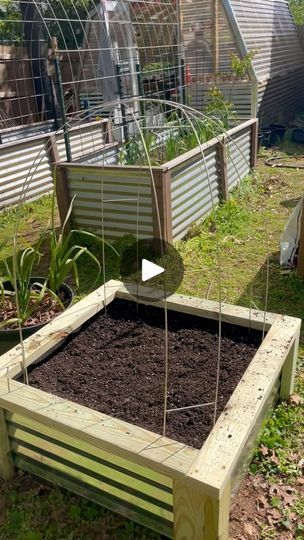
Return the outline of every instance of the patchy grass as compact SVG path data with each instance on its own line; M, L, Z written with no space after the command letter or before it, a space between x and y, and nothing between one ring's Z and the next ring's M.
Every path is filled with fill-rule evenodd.
M220 282L223 301L247 306L255 304L259 308L304 318L304 282L293 272L287 275L281 273L279 262L279 240L289 216L303 191L304 170L269 168L261 161L255 173L244 181L234 192L229 200L212 212L203 224L192 227L186 240L176 243L184 262L186 272L179 292L218 299ZM291 404L283 403L278 406L265 424L251 467L252 472L245 480L237 506L252 498L252 505L244 515L253 528L239 529L245 525L237 518L233 522L236 528L231 530L231 538L290 538L303 539L303 486L300 481L303 464L303 409L297 396L304 399L304 342L302 334L295 400ZM158 535L75 496L24 476L0 488L0 539L32 540L107 539L160 539ZM23 207L20 231L20 246L32 238L35 223L38 231L47 224L50 210L50 197ZM4 253L10 254L15 210L0 214L0 244L5 241ZM84 294L90 289L95 278L95 269L89 260L84 257L80 275L81 286L79 294ZM106 264L106 278L119 277L119 259L107 251ZM284 498L273 494L274 484L294 489L292 502L284 504ZM302 149L287 141L280 151L301 155ZM102 258L102 246L90 241L90 247L98 257ZM129 236L115 244L121 254L130 241ZM274 154L263 149L262 159ZM258 498L264 496L262 511ZM268 274L268 295L265 289Z

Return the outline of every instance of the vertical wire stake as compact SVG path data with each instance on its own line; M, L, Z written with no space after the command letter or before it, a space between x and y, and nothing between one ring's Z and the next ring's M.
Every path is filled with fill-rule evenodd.
M105 244L104 223L104 183L103 178L102 176L101 183L101 210L102 232L102 264L103 278L104 300L104 309L105 317L107 314L106 293L106 276L105 255Z
M163 430L163 436L166 436L167 416L167 412L168 390L168 373L169 369L168 360L168 316L167 307L166 288L164 284L165 307L164 305L165 317L165 365L164 398L164 407Z
M262 336L262 340L264 340L266 329L266 317L268 305L269 285L269 272L270 268L269 261L269 253L267 258L266 273L266 282L265 299L264 310L263 325Z
M217 416L218 403L219 387L220 378L221 356L221 349L222 327L222 305L221 282L221 270L219 254L219 247L217 242L218 258L218 272L219 294L219 332L218 341L217 364L216 383L215 402L213 422L213 426L216 422Z

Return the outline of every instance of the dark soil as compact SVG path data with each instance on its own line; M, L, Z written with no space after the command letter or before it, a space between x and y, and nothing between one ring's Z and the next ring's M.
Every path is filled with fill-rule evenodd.
M46 294L44 298L31 315L26 319L28 320L22 322L22 327L28 327L39 324L45 324L49 322L62 311L62 308L56 299L48 294ZM18 328L18 322L11 323L7 321L18 319L18 313L16 305L14 301L7 297L4 299L4 303L0 307L0 325L7 323L1 328L10 329L14 329ZM29 301L28 308L29 312L36 300L34 298Z
M136 303L116 300L107 307L107 315L99 314L83 327L82 331L68 339L65 345L48 359L31 368L29 375L30 385L161 434L162 430L164 398L164 312L157 307L139 306L137 318ZM169 368L168 409L211 402L215 400L218 345L218 323L192 316L169 312ZM218 397L218 415L224 408L250 362L261 340L261 333L223 324L222 335L220 381ZM199 449L213 427L214 406L168 413L167 436Z

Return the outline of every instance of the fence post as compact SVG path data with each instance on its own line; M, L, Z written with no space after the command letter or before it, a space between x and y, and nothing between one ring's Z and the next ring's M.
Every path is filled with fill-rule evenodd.
M4 410L0 408L0 477L5 480L10 480L14 475L14 468L9 441L7 430L7 426L6 424Z
M228 183L227 168L226 144L226 139L222 137L222 139L218 141L217 146L218 151L219 167L219 184L220 196L221 200L227 200L229 195Z
M280 387L280 398L283 400L287 400L294 391L294 385L297 365L299 344L301 327L301 320L299 320L299 326L294 339L293 343L289 352L285 360L282 370L281 382Z
M50 164L52 165L60 161L60 157L57 144L56 136L53 132L48 138L46 142L46 152L49 158Z
M57 199L57 202L59 210L61 225L64 223L70 207L70 197L68 188L67 175L67 168L63 166L56 166L56 176L55 183ZM65 232L70 232L71 228L70 218L67 223L65 228Z
M172 242L172 215L171 192L171 175L170 171L157 171L153 171L153 176L156 194L154 192L152 185L152 210L153 232L154 238L159 238L167 242ZM158 221L158 213L159 211L160 225Z
M252 123L251 128L251 143L250 162L250 166L251 168L255 168L257 164L258 144L258 119L257 119Z

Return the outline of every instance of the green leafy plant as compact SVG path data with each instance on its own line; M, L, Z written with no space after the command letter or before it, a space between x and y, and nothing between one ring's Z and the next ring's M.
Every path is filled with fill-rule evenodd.
M229 128L232 120L236 120L237 116L233 104L229 101L225 100L223 95L221 91L215 86L209 90L207 95L206 106L205 111L207 115L217 121L218 123L216 127L214 126L215 122L211 126L209 120L209 128L211 133L216 131L216 134L219 134L220 130L222 133L224 130Z
M72 212L75 196L72 200L60 233L56 232L54 211L55 205L55 197L54 199L52 215L52 224L50 234L50 262L47 277L48 285L51 290L56 293L69 274L72 273L77 287L79 286L78 270L77 265L81 256L85 254L95 263L97 270L96 276L93 287L101 275L101 266L95 255L86 247L79 245L73 245L73 235L75 234L96 239L101 242L105 243L117 253L114 247L106 241L102 239L90 232L73 229L66 234L66 228Z
M231 56L231 67L233 72L237 77L241 78L245 76L248 72L252 66L252 61L256 55L258 51L256 50L251 50L242 58L240 57L236 54L232 53Z
M96 267L96 276L93 287L101 275L101 265L97 258L87 247L73 243L73 237L77 232L77 237L86 237L103 242L107 245L118 255L117 251L111 244L88 231L80 231L73 229L66 233L67 225L72 213L74 199L72 200L65 219L59 234L57 233L55 223L55 195L53 195L51 214L51 229L47 228L41 235L36 245L26 247L17 255L3 261L4 271L0 279L0 300L3 307L2 312L14 313L14 317L9 316L0 323L0 327L13 327L19 323L24 324L35 315L47 297L52 297L59 309L64 307L60 297L60 287L69 275L73 275L77 287L79 286L78 267L79 259L86 254L94 263ZM41 258L41 248L46 242L49 247L50 262L44 279L38 281L33 277Z
M43 234L35 247L30 246L23 250L15 259L11 260L5 259L3 263L6 273L0 277L0 295L3 307L8 300L12 306L12 311L17 316L10 317L0 323L0 327L12 326L19 323L24 324L37 310L43 301L46 294L54 297L59 304L61 304L60 300L47 286L47 278L42 283L33 280L33 267L39 262L41 255L39 251L44 237Z

